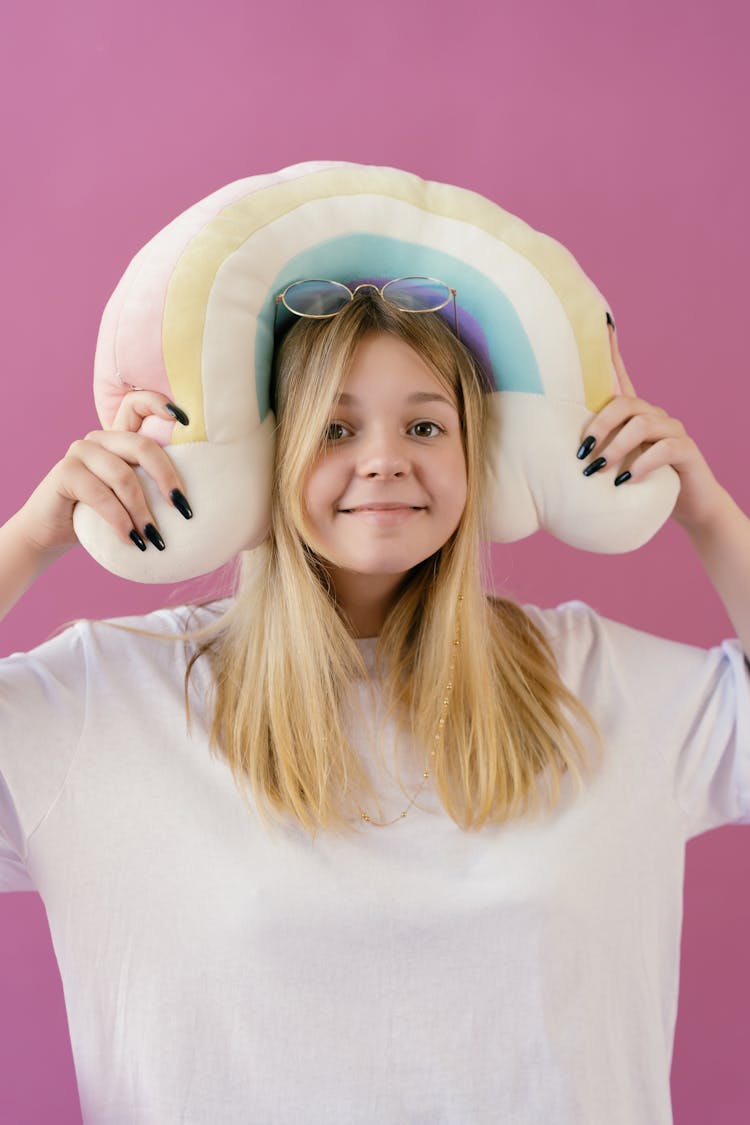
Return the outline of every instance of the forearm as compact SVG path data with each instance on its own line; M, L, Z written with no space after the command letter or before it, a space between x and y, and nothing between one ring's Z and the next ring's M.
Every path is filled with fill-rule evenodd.
M726 609L747 658L750 663L750 520L723 488L720 500L706 523L696 527L681 524L689 537L708 576Z
M32 548L20 529L18 514L0 528L0 620L5 617L13 606L46 568L64 553L66 548L46 552Z

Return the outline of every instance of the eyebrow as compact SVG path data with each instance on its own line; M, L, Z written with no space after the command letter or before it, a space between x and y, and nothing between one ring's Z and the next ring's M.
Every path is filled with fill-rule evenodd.
M408 404L412 404L432 402L442 402L456 410L455 404L444 396L433 392L415 392L407 397L405 401ZM352 406L357 405L361 402L357 397L347 393L341 393L338 397L338 404L346 406Z

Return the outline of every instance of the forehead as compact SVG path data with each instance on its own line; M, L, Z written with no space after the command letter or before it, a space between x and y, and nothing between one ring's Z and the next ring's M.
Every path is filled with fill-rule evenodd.
M343 405L353 405L362 398L373 399L387 398L413 402L443 402L455 407L455 395L425 358L401 338L381 333L372 333L365 336L357 346L351 363L339 388L338 401Z
M455 409L455 403L445 394L436 389L435 391L417 391L403 394L402 400L405 405L415 405L440 403ZM356 406L361 404L362 400L358 395L341 391L337 397L338 406Z

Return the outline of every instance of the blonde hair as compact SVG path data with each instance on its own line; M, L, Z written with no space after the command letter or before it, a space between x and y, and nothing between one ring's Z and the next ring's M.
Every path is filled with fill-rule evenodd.
M304 507L305 479L324 445L335 401L360 341L370 332L390 333L416 349L458 403L467 472L467 500L459 525L443 548L407 573L377 641L376 664L389 717L409 733L418 754L430 761L430 776L446 812L464 829L502 822L540 806L540 789L546 789L546 808L557 803L562 775L569 769L581 791L589 753L580 727L599 737L587 711L561 681L549 643L520 606L510 600L488 597L483 590L480 551L485 476L483 446L487 403L486 384L476 362L437 315L400 312L365 290L337 316L323 321L297 320L279 348L276 364L277 449L272 502L272 526L267 542L243 558L237 594L229 612L210 628L187 664L186 688L196 660L205 653L211 661L215 690L210 731L211 747L228 761L240 793L253 800L265 823L292 818L314 835L319 827L344 832L378 801L376 788L347 736L342 716L356 682L369 677L360 649L337 603L324 560L315 550ZM456 644L459 606L461 636L472 642ZM444 707L445 685L451 683L449 708Z

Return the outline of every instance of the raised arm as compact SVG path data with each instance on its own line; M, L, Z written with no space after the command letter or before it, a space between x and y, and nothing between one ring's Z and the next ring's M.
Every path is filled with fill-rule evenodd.
M637 397L619 352L615 335L611 330L613 361L625 393L614 398L595 416L582 439L590 435L595 438L595 446L586 446L587 475L603 471L629 457L628 479L615 478L613 485L627 488L629 480L639 480L658 467L668 463L678 472L682 488L672 515L687 533L709 578L725 607L742 646L750 670L750 520L716 479L696 443L686 432L683 425L664 411Z
M750 671L750 520L725 490L721 490L709 514L702 520L691 522L679 520L689 536L703 566L725 607L743 646L747 666Z
M135 471L139 465L153 478L163 495L188 519L192 513L182 491L181 481L168 456L158 443L136 432L144 416L157 413L174 421L176 408L167 409L168 399L153 392L134 392L124 398L113 429L105 431L95 431L72 444L64 458L53 467L19 511L0 528L0 618L4 617L44 570L77 544L73 523L73 509L79 500L95 509L134 550L146 550L149 542L157 549L164 549L162 541Z

